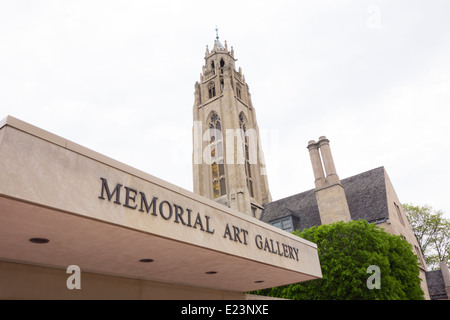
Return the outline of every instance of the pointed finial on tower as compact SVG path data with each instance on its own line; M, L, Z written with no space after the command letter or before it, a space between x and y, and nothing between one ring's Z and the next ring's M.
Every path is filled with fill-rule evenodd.
M214 50L225 50L225 47L220 43L218 33L218 29L216 25L216 38L215 43Z

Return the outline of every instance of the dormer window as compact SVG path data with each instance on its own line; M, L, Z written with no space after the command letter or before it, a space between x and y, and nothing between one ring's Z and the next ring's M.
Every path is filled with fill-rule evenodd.
M285 231L290 232L294 231L293 221L292 220L292 216L288 216L270 222L270 224L276 227Z

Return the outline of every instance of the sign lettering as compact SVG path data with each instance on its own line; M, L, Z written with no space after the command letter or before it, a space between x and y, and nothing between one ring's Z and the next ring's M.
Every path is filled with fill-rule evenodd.
M146 193L118 183L111 189L106 178L101 178L101 190L99 198L127 208L131 210L136 210L156 217L160 216L164 220L175 223L213 235L215 234L215 229L211 217L200 212L194 213L191 208L187 208L163 199L159 199L157 196L147 197ZM289 259L299 261L299 249L273 239L257 234L254 237L254 244L257 249ZM249 231L237 226L226 223L223 229L223 238L245 245L254 245L248 241L250 236ZM123 198L120 196L124 194ZM122 191L123 187L124 193Z

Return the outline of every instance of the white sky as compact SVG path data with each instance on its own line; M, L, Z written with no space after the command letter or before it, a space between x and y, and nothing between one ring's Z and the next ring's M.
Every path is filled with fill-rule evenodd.
M263 140L270 189L274 200L312 189L315 185L306 143L323 135L329 137L337 171L341 179L381 166L385 166L401 202L421 205L428 204L450 216L450 140L449 127L450 114L450 1L423 0L419 1L340 1L336 0L284 1L113 1L39 1L1 0L0 5L0 118L11 115L186 189L192 190L192 109L194 101L194 85L201 73L206 45L212 48L217 24L221 42L234 47L235 55L249 85Z

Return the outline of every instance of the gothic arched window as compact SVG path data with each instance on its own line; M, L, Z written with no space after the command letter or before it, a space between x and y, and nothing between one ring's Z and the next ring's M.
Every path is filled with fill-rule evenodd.
M209 97L210 99L216 96L215 84L214 82L210 82L208 85L208 91Z
M211 159L213 195L215 199L226 194L225 173L224 163L223 148L223 138L221 124L219 116L215 113L213 113L210 118L209 126L210 130Z
M236 94L239 99L241 99L241 87L239 83L237 83L236 86Z
M224 87L224 81L223 77L220 77L220 93L223 93Z
M220 69L222 75L223 73L223 68L225 65L225 63L223 59L221 59L220 62Z
M243 147L245 161L244 166L245 164L245 171L247 183L247 186L251 197L254 197L253 186L253 182L251 172L249 152L249 138L247 134L247 126L244 114L241 112L239 116L239 120Z

